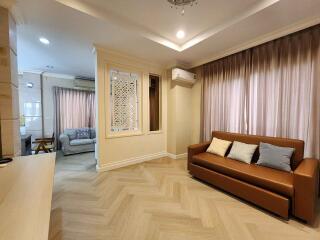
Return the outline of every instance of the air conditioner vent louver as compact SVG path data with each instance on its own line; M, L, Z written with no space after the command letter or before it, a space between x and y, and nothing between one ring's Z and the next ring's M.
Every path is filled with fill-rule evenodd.
M76 79L74 81L74 87L78 89L85 89L94 90L95 88L94 89L94 84L90 81L87 80L87 81Z
M78 80L84 80L91 81L95 81L95 78L91 77L83 76L76 76L75 79Z

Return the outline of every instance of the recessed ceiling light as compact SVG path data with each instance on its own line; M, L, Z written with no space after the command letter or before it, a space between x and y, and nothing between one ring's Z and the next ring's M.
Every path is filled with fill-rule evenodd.
M28 88L33 88L33 83L31 82L29 82L26 84Z
M50 42L47 38L41 37L39 39L40 42L46 45L49 45L50 43Z
M182 30L180 30L176 33L176 37L180 39L184 38L185 36L185 32Z

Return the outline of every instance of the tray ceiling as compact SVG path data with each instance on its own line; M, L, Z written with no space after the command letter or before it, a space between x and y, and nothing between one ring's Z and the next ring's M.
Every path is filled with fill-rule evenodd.
M196 66L296 31L320 23L320 0L199 0L199 4L191 8L187 7L184 17L178 11L170 8L166 0L17 0L13 10L18 21L18 65L20 71L36 70L76 75L94 76L94 57L92 50L94 45L118 51L154 62L167 67L178 65L186 68ZM175 35L180 28L186 32L185 38L181 40L177 39ZM39 42L39 37L47 37L50 41L50 45L45 46Z
M198 5L191 7L187 5L185 15L181 15L179 10L170 7L170 4L165 0L147 0L125 1L111 0L107 1L103 0L55 0L61 3L95 17L112 22L129 30L134 31L146 38L153 41L175 50L181 52L201 42L238 22L253 15L278 2L280 0L235 0L231 1L219 0L201 0ZM182 29L186 35L184 39L177 39L176 32Z

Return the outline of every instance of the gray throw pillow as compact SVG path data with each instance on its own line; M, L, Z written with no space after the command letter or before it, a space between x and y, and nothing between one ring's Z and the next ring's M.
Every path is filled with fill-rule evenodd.
M294 148L282 147L275 146L271 144L261 142L259 150L260 156L257 163L255 164L259 165L276 169L289 172L291 171L290 162L291 157L295 149Z

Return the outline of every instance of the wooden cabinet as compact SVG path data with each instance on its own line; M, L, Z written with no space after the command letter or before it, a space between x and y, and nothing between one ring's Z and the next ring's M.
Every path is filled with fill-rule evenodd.
M0 169L0 240L47 240L48 238L52 193L54 172L55 160L55 152L48 154L43 154L14 158L13 162Z

